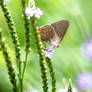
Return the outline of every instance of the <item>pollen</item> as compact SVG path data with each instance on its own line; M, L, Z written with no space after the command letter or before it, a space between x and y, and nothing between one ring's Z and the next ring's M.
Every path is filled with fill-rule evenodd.
M39 32L41 33L43 31L40 27Z

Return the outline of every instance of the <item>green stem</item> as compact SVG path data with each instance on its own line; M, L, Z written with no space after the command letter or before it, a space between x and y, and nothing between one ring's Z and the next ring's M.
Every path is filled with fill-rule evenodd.
M46 58L46 62L49 69L49 71L51 79L52 87L52 92L56 92L56 79L54 70L53 66L51 62L51 59L47 57ZM44 48L46 48L45 44L43 42Z
M13 89L13 92L17 92L17 84L16 75L11 61L8 53L7 48L5 45L5 40L2 39L1 32L0 33L0 41L1 49L3 53L6 63L9 77L11 83L13 87L12 91Z
M16 55L17 61L20 61L20 45L17 34L13 21L10 13L8 8L7 7L7 6L4 1L5 0L0 0L0 4L3 12L6 19L6 21L10 30L10 34L15 48Z
M27 59L30 49L30 32L29 21L27 17L27 16L24 11L26 6L25 0L21 0L22 6L23 11L22 9L24 21L25 23L24 22L25 30L26 30L25 33L25 41L26 45L25 48L26 54L24 64L22 75L23 78L24 76L24 71L25 73Z
M46 61L49 69L51 79L52 85L52 92L56 92L56 79L55 74L53 68L53 66L51 62L50 58L46 57Z
M6 4L4 3L4 0L0 0L0 5L1 5L2 10L4 12L4 16L5 16L7 23L10 30L11 37L13 41L13 43L15 47L16 57L17 60L16 60L18 62L19 76L18 77L19 77L19 81L21 77L21 60L20 60L20 45L17 34L12 18ZM22 88L22 84L21 84L22 82L21 81L22 81L22 78L21 81L20 81L21 83L20 83L20 86ZM20 89L23 90L23 89ZM21 92L22 92L22 91Z
M28 55L28 53L26 53L26 57L25 58L23 70L22 77L24 77L24 73L26 68L26 64Z
M27 59L30 49L30 32L29 21L27 17L27 16L24 11L26 6L25 0L21 0L22 6L22 10L24 21L25 31L26 29L25 34L25 44L26 42L25 50L26 54L24 64L23 62L24 67L23 65L22 77L21 75L22 79L23 79L26 67ZM24 84L23 83L20 79L21 85ZM21 87L21 89L23 89L22 86ZM20 91L22 92L22 90Z
M32 24L33 30L35 34L36 44L37 44L38 52L40 56L39 55L40 61L39 59L41 73L42 80L43 88L43 92L48 92L48 83L47 70L46 65L45 56L43 52L43 45L39 34L37 29L36 28L36 22L34 16L32 19Z
M20 82L20 92L23 92L23 77L21 76L19 80Z
M21 67L21 60L19 63L19 80L20 88L20 92L23 92L23 80Z
M68 92L72 92L72 83L71 79L69 79L68 90Z

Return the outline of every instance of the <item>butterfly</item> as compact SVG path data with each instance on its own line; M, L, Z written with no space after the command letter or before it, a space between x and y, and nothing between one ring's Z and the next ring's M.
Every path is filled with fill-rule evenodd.
M52 47L54 48L59 47L60 43L64 37L66 33L69 26L69 21L67 20L61 20L56 22L55 22L51 24L43 26L39 28L39 33L41 37L42 41L46 42L47 43Z

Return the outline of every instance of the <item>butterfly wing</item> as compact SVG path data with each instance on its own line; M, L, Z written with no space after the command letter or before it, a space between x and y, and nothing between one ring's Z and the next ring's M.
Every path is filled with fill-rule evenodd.
M56 34L53 28L53 27L50 26L52 25L46 25L44 26L39 29L40 31L40 35L42 40L48 43L52 42L50 41L53 40L56 38Z
M51 25L54 29L56 33L60 38L60 42L62 40L65 34L66 33L69 26L69 22L66 20L62 20L57 22L51 24Z

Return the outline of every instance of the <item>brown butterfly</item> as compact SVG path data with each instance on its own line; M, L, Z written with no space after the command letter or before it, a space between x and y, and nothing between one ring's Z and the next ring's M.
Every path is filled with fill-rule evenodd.
M66 33L69 26L69 22L66 20L62 20L58 21L49 25L46 25L40 28L39 31L40 35L42 40L49 44L51 46L55 48L55 47L59 47L60 43L64 37L65 33Z

